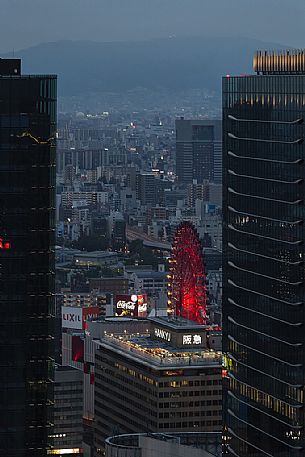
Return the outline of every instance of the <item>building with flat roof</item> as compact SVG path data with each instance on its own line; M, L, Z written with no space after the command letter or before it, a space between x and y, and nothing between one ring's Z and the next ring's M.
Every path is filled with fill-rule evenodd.
M63 365L70 366L77 369L82 377L83 381L83 394L82 398L84 435L83 449L89 448L93 451L94 414L95 394L94 390L95 378L95 346L94 341L99 340L106 334L125 334L129 333L138 334L149 333L150 321L142 319L140 320L128 317L116 317L108 318L100 317L96 320L92 321L87 321L87 327L85 332L76 329L72 329L68 332L62 334L62 361Z
M129 434L114 436L106 439L105 457L175 457L221 457L221 433L174 433L165 433Z
M52 431L53 444L54 448L48 453L55 455L74 455L75 457L83 455L82 445L83 435L83 373L71 367L56 366L55 374L54 395L54 427Z
M165 433L176 432L187 432L220 431L222 426L222 353L208 348L207 340L208 332L204 326L182 319L155 318L147 320L146 332L131 332L125 329L125 333L104 333L100 339L93 341L96 347L95 360L95 446L97 455L104 451L105 438L118 433L155 432Z
M116 252L104 251L93 251L91 252L85 252L79 253L74 256L74 261L76 265L83 266L105 266L116 265L118 261L118 255Z
M222 129L220 120L187 120L182 118L176 120L176 172L179 182L185 184L191 184L195 178L200 185L206 180L221 183L222 171Z
M109 277L93 278L89 278L89 287L90 291L98 291L101 293L109 293L114 295L119 294L127 294L129 290L129 282L128 278L117 276L119 277Z

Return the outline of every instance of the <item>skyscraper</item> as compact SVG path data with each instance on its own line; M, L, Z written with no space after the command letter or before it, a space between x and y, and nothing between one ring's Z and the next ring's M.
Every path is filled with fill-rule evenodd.
M52 348L53 330L54 255L55 139L56 105L56 76L21 76L21 61L16 59L6 60L0 59L0 268L0 308L1 312L0 335L0 455L7 457L41 457L47 455L49 428L51 421L50 408L52 404L53 352Z
M223 114L224 136L223 152L224 168L224 296L223 300L224 322L224 350L228 372L225 410L225 426L228 455L239 457L295 457L304 455L304 384L305 372L304 345L305 341L304 324L304 301L305 291L304 276L305 202L304 169L305 147L304 141L305 65L305 51L289 51L277 53L258 52L254 59L255 75L223 78Z
M176 119L176 174L180 183L191 184L195 180L200 184L207 180L221 183L221 170L222 166L221 159L221 120L187 120L183 119Z

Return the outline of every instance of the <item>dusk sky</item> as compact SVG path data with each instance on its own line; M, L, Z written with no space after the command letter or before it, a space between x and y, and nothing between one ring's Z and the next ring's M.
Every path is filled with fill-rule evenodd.
M180 36L195 35L222 36L245 36L302 48L305 47L305 0L107 0L1 0L0 27L0 51L16 50L44 42L63 40L82 40L105 41L148 39L176 35Z

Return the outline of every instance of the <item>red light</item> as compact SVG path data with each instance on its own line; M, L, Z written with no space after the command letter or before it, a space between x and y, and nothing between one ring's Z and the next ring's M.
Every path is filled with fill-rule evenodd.
M224 369L222 369L222 378L224 378L228 376L228 370Z
M188 222L183 222L177 228L173 242L170 273L170 280L168 290L170 299L168 302L172 313L176 315L205 325L207 320L206 311L207 293L206 291L203 255L200 240L197 232L194 226Z
M72 360L76 362L83 362L84 360L84 342L81 338L80 336L72 336Z
M8 250L11 249L11 243L7 241L4 241L3 238L0 237L0 249Z
M226 78L230 78L230 74L228 74L227 73Z

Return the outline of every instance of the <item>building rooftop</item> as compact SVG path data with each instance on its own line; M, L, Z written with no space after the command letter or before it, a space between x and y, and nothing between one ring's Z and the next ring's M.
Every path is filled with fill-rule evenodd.
M92 257L99 258L114 257L118 255L116 252L106 251L93 251L89 252L85 252L77 253L76 256L79 257L83 258Z
M269 51L266 50L262 51L257 51L254 55L253 61L253 65L254 71L258 74L305 74L305 50L291 50Z
M145 334L141 335L112 335L105 334L102 339L94 342L99 346L110 349L128 358L141 363L147 366L153 366L159 369L169 368L167 369L180 368L194 366L200 366L204 367L211 366L221 366L222 362L222 353L217 351L193 347L182 349L173 347L165 341L155 340L149 335Z
M183 329L187 330L191 329L194 330L198 329L198 331L202 331L203 327L203 325L198 323L197 322L186 319L179 316L175 316L171 317L157 317L149 318L153 323L168 327L174 330L177 329Z
M128 455L131 455L129 451L140 451L139 453L135 452L133 455L142 455L141 451L142 449L143 438L154 439L160 441L160 455L162 455L162 443L174 442L182 446L188 446L187 455L192 456L192 449L199 449L206 452L202 452L202 457L221 457L222 453L222 446L221 444L222 440L221 433L207 432L204 433L200 432L191 432L189 433L150 433L146 434L142 433L134 434L127 434L110 437L106 439L106 456L110 455L107 451L111 448L115 448L118 453L117 455L122 455L120 451L125 452L128 450Z
M158 279L162 280L167 277L168 272L147 271L138 271L133 273L140 279L145 278Z

